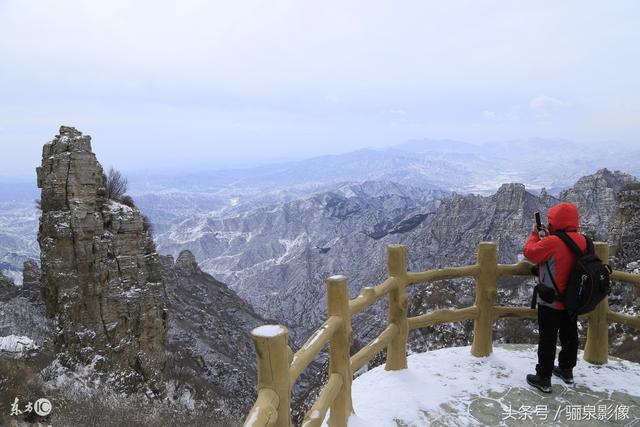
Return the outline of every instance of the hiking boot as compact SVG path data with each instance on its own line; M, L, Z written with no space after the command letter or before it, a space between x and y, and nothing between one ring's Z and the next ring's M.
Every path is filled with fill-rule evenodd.
M551 382L550 377L544 378L537 375L529 374L526 378L528 384L538 389L544 393L552 393Z
M558 366L554 366L553 370L553 374L558 377L562 379L566 384L573 384L574 382L572 370L571 368L565 369L563 369Z

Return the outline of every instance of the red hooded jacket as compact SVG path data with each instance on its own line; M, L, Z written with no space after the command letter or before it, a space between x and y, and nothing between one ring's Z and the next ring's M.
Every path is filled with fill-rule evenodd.
M564 230L582 251L586 251L587 245L586 238L576 230L579 228L579 215L576 205L569 203L561 203L552 207L547 213L550 235L540 238L537 232L533 232L529 237L524 248L524 256L532 262L538 265L539 277L539 284L553 288L553 278L560 292L564 293L573 267L578 259L560 238L554 235L554 231ZM538 298L538 304L549 306L560 310L564 310L564 304L558 300L552 303L547 303Z

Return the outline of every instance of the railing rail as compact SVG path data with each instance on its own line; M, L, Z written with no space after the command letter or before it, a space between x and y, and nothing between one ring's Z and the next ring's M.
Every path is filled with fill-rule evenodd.
M329 342L335 333L343 324L343 319L338 316L330 316L320 328L313 333L307 341L293 357L290 368L290 376L292 384L309 365L320 352L324 346Z
M366 345L359 351L351 357L351 366L353 371L355 372L360 369L385 348L389 345L392 340L398 335L399 329L395 324L389 324L376 339Z
M331 276L326 282L328 297L328 316L324 323L294 355L288 345L288 331L284 326L268 325L254 329L251 334L256 347L258 374L258 398L244 421L244 427L288 427L292 425L290 409L291 386L328 343L329 347L329 379L303 420L303 427L320 426L329 410L329 427L345 427L352 412L351 387L353 375L386 347L387 351L386 370L398 370L407 368L406 348L409 331L444 323L473 320L474 328L471 352L476 358L491 355L493 342L493 325L497 318L537 318L537 311L528 307L496 306L497 278L505 276L530 276L532 265L525 261L514 264L498 264L496 244L482 241L478 246L477 263L473 265L408 273L406 247L402 245L388 245L387 250L388 278L377 286L362 288L358 297L349 301L347 278L343 276ZM408 307L407 286L465 277L476 278L476 297L474 306L457 309L440 309L411 318L407 316ZM580 316L588 321L584 360L593 364L605 364L608 360L608 323L614 322L640 329L640 317L610 311L606 298L590 314ZM351 318L375 303L388 295L388 324L378 337L350 357L350 347L352 336ZM611 276L612 281L629 283L640 288L640 275L614 271ZM602 260L609 260L609 244L595 242L595 251Z

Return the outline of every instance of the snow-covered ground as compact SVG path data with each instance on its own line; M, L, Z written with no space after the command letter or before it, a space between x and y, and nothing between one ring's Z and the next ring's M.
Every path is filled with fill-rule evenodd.
M485 358L476 358L471 355L470 347L447 348L408 356L408 370L389 372L380 366L354 379L352 391L355 415L349 419L349 427L457 425L530 425L541 424L564 425L576 417L586 425L606 425L614 421L622 425L640 424L636 417L640 417L640 365L614 358L607 365L597 366L585 363L580 352L577 366L574 371L576 385L567 387L559 378L552 378L553 394L545 395L526 385L525 375L534 372L537 359L536 346L516 345L495 346L493 354Z
M20 356L27 351L37 349L37 347L33 340L28 337L24 336L9 335L0 337L0 353L7 353L14 356Z

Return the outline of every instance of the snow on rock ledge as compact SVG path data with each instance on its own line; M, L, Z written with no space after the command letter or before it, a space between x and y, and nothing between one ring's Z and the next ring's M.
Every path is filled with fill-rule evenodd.
M23 336L10 335L6 336L0 337L0 354L7 354L11 356L18 357L22 356L25 353L32 350L37 350L38 346L29 337Z

